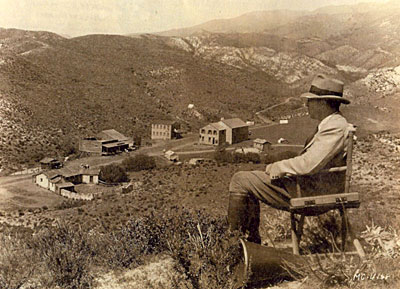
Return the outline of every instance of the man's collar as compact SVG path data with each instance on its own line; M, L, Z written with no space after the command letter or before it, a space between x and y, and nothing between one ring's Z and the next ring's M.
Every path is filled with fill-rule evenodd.
M328 121L329 119L335 115L341 115L341 112L339 111L337 111L329 115L322 120L321 121L318 126L318 129L320 129L321 125L322 125Z

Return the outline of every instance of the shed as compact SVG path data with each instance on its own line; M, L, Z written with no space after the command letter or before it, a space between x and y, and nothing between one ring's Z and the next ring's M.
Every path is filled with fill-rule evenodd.
M253 147L259 149L260 151L264 151L270 149L271 145L271 142L270 142L265 139L258 138L253 141Z
M74 190L74 184L70 182L62 182L57 184L56 185L56 193L60 194L62 189L65 190L67 190L73 192Z
M166 154L164 154L167 159L171 161L175 162L179 161L179 157L174 151L170 150L169 150L164 153Z
M42 169L56 169L61 167L62 165L60 161L54 158L46 157L41 160L40 159L40 164Z
M87 168L87 169L84 168L80 170L79 173L82 177L82 183L89 184L97 184L99 183L99 179L100 169Z

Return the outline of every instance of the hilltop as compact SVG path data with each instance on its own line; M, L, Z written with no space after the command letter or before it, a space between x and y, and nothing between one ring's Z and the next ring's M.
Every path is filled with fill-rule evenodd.
M342 80L348 87L346 94L358 107L349 107L349 115L367 131L384 129L396 122L396 105L398 101L400 54L400 7L394 2L386 4L370 4L328 7L310 12L271 11L250 13L233 19L218 20L195 27L190 32L153 35L147 34L135 37L111 35L90 35L68 39L50 32L37 32L12 29L0 29L0 114L1 118L0 167L15 169L22 164L32 163L47 155L63 157L76 151L79 138L93 135L102 130L113 128L128 136L138 135L144 138L149 136L151 121L157 119L172 119L180 121L186 131L196 132L200 126L223 117L238 117L257 121L255 113L275 104L280 103L305 91L315 73L324 73ZM187 104L195 104L196 114L189 110ZM290 113L291 108L289 104L282 113Z

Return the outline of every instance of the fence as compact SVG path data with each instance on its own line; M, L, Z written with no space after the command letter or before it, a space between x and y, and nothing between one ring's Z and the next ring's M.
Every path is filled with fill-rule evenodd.
M61 196L71 199L78 200L93 200L94 197L93 194L78 194L74 192L73 192L63 189L62 188L60 192Z
M10 175L17 176L15 175L20 175L35 174L40 172L41 170L41 168L39 167L34 167L36 168L25 169L22 171L15 172Z

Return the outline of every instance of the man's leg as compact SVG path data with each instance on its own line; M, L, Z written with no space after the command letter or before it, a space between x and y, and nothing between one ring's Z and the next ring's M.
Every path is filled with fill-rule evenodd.
M283 188L276 185L272 185L269 176L262 171L243 171L235 174L231 180L229 189L230 193L229 197L228 222L231 230L241 230L244 234L248 233L248 240L257 243L261 243L261 239L259 234L260 210L259 200L275 208L283 210L289 210L290 194Z

